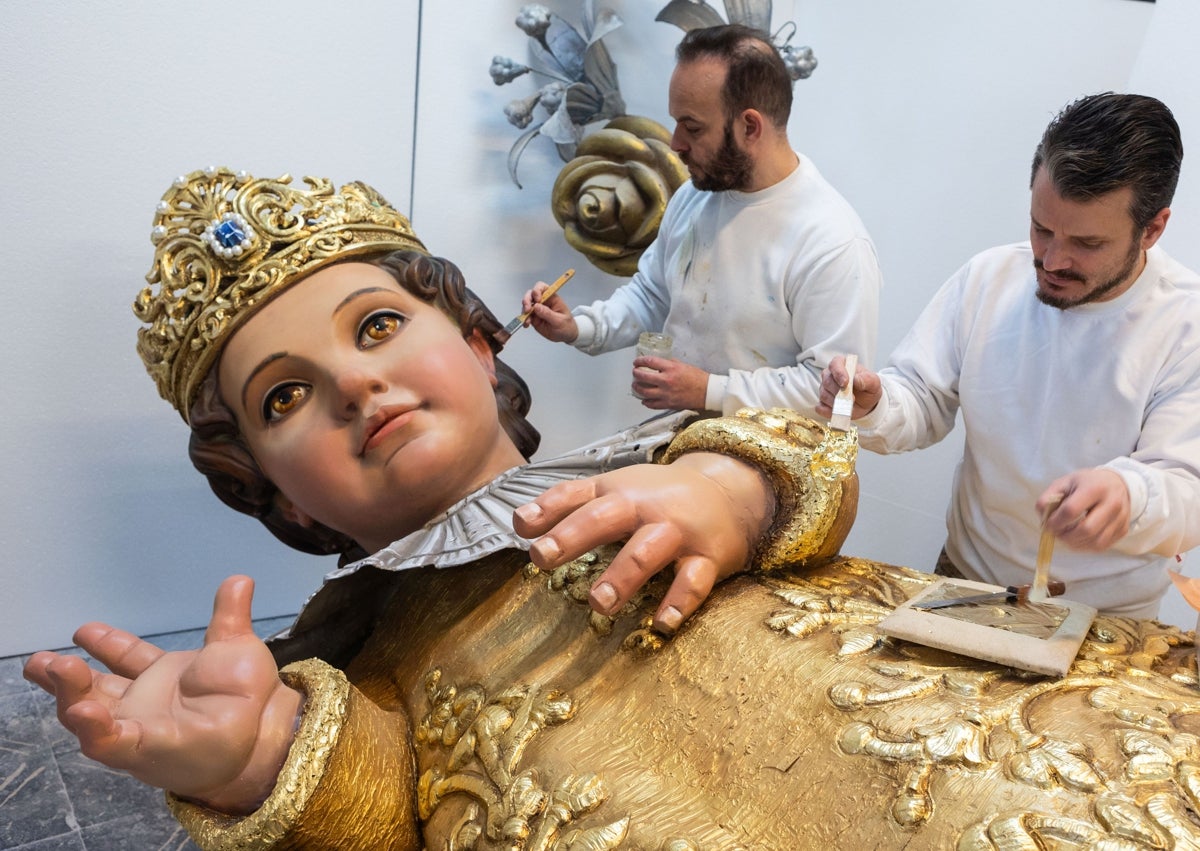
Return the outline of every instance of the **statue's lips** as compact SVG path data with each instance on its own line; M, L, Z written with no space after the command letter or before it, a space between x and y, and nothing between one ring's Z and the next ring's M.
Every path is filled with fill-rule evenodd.
M364 455L382 443L387 437L411 422L417 409L400 406L389 406L383 408L371 417L365 430L365 439L359 455Z

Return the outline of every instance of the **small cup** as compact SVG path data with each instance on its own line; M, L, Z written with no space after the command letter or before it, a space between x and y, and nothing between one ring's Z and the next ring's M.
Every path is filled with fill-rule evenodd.
M653 332L644 332L639 336L636 351L638 357L653 356L665 358L671 358L673 345L673 338L665 334ZM634 391L633 395L638 398L643 398ZM652 372L648 367L641 367Z
M671 336L665 334L652 332L643 332L639 337L636 350L639 357L652 356L667 358L671 357L673 345L673 340Z

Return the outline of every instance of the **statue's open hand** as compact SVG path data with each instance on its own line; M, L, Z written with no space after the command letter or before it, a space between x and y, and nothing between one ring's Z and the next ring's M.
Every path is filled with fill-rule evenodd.
M253 633L250 617L253 581L246 577L229 577L218 589L212 618L201 650L168 653L131 634L100 623L88 623L75 632L75 642L114 673L95 671L80 657L44 651L34 654L25 666L25 677L56 697L59 721L79 739L82 753L112 768L124 770L140 780L231 814L251 813L270 793L291 741L302 696L282 683L270 651Z
M602 544L628 539L616 557L591 588L590 603L596 612L613 616L653 575L674 562L675 576L654 617L655 628L670 635L700 607L718 581L745 569L758 541L773 517L775 498L769 483L758 470L733 458L709 453L687 453L669 465L637 465L588 478L557 485L515 512L515 531L535 540L530 553L532 562L544 571L555 568Z

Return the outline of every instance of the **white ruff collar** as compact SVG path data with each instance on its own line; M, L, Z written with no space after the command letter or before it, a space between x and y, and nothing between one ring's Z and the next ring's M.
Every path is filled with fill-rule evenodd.
M365 566L391 572L432 565L439 568L463 565L503 550L528 550L531 544L512 530L512 511L536 498L552 485L651 460L656 449L670 442L693 412L680 412L662 415L563 456L510 469L448 509L419 530L399 540L372 555L327 574L321 586L307 599L295 623L271 638L272 650L293 658L340 653L369 631L370 606L359 607L355 601L356 586L353 575ZM368 595L373 585L369 580L366 584Z
M327 581L352 573L364 566L394 571L426 566L447 567L462 565L503 549L529 549L531 543L512 529L513 512L556 484L651 460L655 450L669 443L686 419L695 415L690 412L677 412L656 417L604 439L558 457L512 468L458 502L421 529L362 559L326 575Z

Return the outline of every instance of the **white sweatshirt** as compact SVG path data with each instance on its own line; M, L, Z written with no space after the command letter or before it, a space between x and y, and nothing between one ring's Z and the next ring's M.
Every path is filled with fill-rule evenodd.
M811 415L815 408L821 371L834 355L854 352L865 365L874 358L881 277L873 244L854 210L800 153L798 167L784 180L759 192L704 192L685 182L670 199L656 240L643 254L636 275L609 298L573 311L580 331L574 346L592 355L634 345L641 331L663 331L674 339L673 357L710 372L705 408L729 414L744 406L789 408Z
M882 453L930 446L950 431L960 406L966 431L964 455L958 467L948 517L947 555L967 576L1002 585L1031 582L1041 525L1034 504L1052 480L1076 470L1104 466L1120 474L1130 491L1131 531L1106 553L1076 552L1059 545L1052 559L1052 576L1067 583L1069 597L1113 614L1153 618L1169 581L1163 569L1174 556L1200 544L1200 278L1155 247L1148 252L1145 269L1129 290L1112 300L1060 310L1038 302L1031 247L1025 243L991 249L974 257L942 287L880 373L884 394L875 411L858 421L862 446Z

